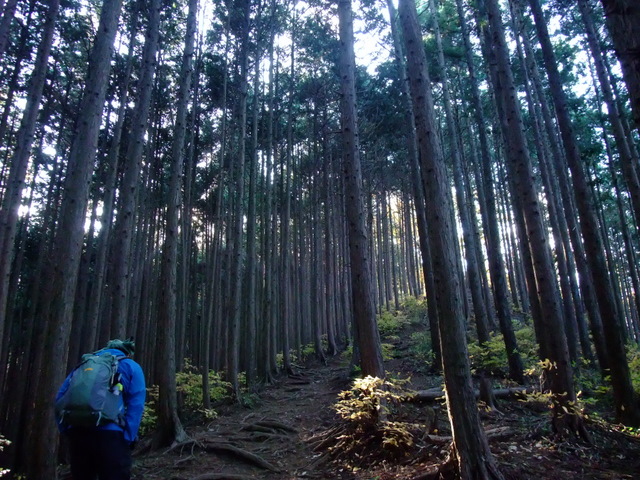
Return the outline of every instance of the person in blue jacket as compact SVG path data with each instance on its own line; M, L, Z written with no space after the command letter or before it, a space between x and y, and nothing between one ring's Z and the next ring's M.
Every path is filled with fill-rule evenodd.
M73 480L130 480L132 463L131 452L136 441L143 413L146 394L145 378L141 366L132 359L135 349L134 341L114 339L109 341L106 348L95 354L109 353L121 357L118 363L118 371L122 388L122 397L125 422L123 426L113 422L98 427L66 427L58 425L61 431L68 438L69 458ZM71 373L59 389L56 401L68 390Z

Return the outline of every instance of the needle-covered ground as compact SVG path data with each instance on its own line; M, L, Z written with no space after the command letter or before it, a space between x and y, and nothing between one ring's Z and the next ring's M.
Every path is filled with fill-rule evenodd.
M443 382L440 376L430 374L416 362L415 325L386 338L387 370L395 387L376 388L371 382L354 388L354 378L348 376L348 361L343 357L330 358L327 366L313 361L299 367L296 375L279 378L275 384L265 387L256 397L251 408L231 404L218 408L218 417L212 420L187 423L189 442L159 451L144 451L145 439L135 457L134 479L202 480L211 479L270 479L274 480L315 479L348 479L369 480L446 478L450 443L450 433L446 410L436 392ZM558 440L550 430L550 415L543 398L523 397L516 388L506 389L493 378L494 390L499 394L493 409L480 404L482 421L500 469L506 479L640 479L640 435L606 422L607 412L593 413L586 420L591 438L589 443L579 439ZM371 409L371 401L382 403L382 409ZM408 390L423 392L418 397L409 395Z

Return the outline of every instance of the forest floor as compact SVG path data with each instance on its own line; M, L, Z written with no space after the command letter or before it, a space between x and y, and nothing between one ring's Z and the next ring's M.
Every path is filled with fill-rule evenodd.
M331 454L331 447L343 440L336 428L342 421L333 408L341 391L350 389L353 380L348 377L348 366L343 357L333 357L326 366L318 363L298 368L298 374L280 378L277 383L264 388L253 408L231 405L218 409L219 417L204 424L187 424L187 431L193 441L163 451L137 454L134 458L134 480L166 479L171 480L255 479L280 480L324 479L347 480L420 480L439 477L434 472L448 456L450 435L448 418L442 402L405 402L392 408L394 421L414 425L414 445L396 461L388 461L382 447L356 452L352 458ZM505 479L640 479L640 437L628 434L601 420L586 420L591 442L576 439L557 441L551 431L549 410L541 403L510 398L498 400L494 411L483 411L481 418L490 440L490 446ZM442 377L426 374L416 375L415 362L410 357L410 345L399 340L394 349L396 359L385 363L387 371L404 378L411 377L410 388L424 390L442 385Z

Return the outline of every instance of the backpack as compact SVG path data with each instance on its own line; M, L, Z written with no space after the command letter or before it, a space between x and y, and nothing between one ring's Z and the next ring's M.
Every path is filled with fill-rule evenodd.
M92 427L101 426L111 422L124 426L124 413L121 409L122 386L118 369L118 362L127 356L116 356L107 352L100 351L83 355L81 363L72 372L69 379L68 388L56 402L55 407L56 417L58 424L64 427Z

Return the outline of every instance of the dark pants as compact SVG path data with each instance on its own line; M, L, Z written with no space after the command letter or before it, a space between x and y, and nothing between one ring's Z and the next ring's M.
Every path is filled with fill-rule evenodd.
M117 431L90 429L74 429L68 432L70 464L73 480L131 480L131 454L129 446L125 440L121 431Z

